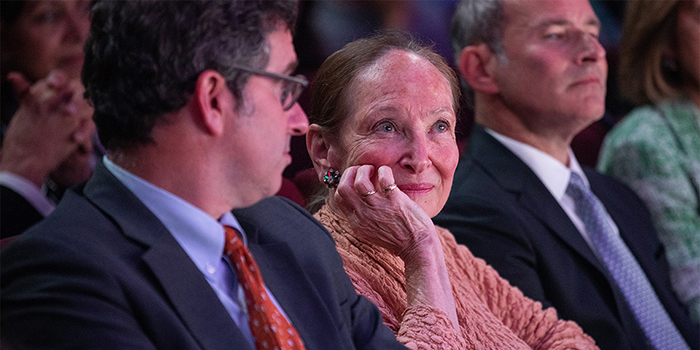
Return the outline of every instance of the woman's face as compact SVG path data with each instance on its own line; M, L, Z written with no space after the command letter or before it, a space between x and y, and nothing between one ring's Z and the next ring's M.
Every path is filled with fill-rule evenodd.
M60 69L71 78L79 78L84 59L83 47L86 41L90 24L90 0L65 0L63 1L27 1L17 20L10 25L3 25L2 42L2 63L8 71L18 71L22 73L31 81L35 81L45 77L52 69Z
M689 85L696 95L700 89L700 0L695 0L691 1L680 1L679 8L676 32L678 45L678 63L682 72L689 78Z
M455 136L456 119L450 86L446 78L427 60L415 54L393 49L358 75L350 88L353 111L340 131L337 150L337 159L341 169L356 165L370 164L378 168L383 165L391 167L396 185L427 212L432 218L441 210L448 197L459 156Z

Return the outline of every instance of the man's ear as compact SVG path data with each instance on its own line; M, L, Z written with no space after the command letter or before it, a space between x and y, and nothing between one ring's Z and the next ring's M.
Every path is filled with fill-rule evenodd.
M499 64L497 55L491 51L486 44L466 46L460 54L457 64L457 68L473 90L493 94L498 93L499 89L493 76L495 65Z
M338 167L334 162L334 150L326 136L322 132L322 128L317 124L311 124L306 134L306 144L308 152L316 173L319 177L319 181L323 181L323 175L325 171L332 167Z
M225 119L227 114L235 110L235 103L233 95L228 89L225 79L217 72L213 70L206 70L199 75L196 82L194 94L195 105L202 117L201 124L207 131L213 135L219 135L223 133Z

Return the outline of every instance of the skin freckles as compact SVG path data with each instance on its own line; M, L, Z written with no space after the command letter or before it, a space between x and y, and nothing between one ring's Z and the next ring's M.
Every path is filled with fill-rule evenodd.
M349 94L354 110L346 117L345 122L338 133L339 137L323 141L317 124L311 127L311 155L314 160L343 171L337 188L331 192L326 202L331 209L344 214L357 239L385 249L403 260L405 269L406 308L425 304L445 312L455 328L459 328L453 296L440 240L431 219L441 210L448 197L459 156L455 136L456 119L450 83L444 75L426 59L416 54L400 50L391 50L360 72L351 83Z
M388 166L393 174L393 179L400 190L417 203L431 216L436 215L444 204L451 188L452 178L458 159L458 150L455 140L456 117L453 108L449 84L439 71L426 60L414 54L396 50L388 53L355 78L353 91L355 111L343 128L338 147L333 149L337 152L337 159L344 159L341 170L356 165L371 165L376 169L383 165ZM372 171L369 178L376 184L376 171ZM373 184L368 183L366 188L371 189Z

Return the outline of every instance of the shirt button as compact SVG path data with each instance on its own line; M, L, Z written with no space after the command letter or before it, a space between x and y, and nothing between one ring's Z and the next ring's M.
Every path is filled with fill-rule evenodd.
M214 274L216 271L216 267L209 263L207 263L205 268L206 272L210 274Z

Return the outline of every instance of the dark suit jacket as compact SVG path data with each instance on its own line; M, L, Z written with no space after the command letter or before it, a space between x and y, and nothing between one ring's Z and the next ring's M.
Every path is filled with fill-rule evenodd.
M525 295L556 308L561 318L576 321L586 333L592 336L602 350L648 349L645 338L622 294L602 262L595 255L556 200L530 168L508 149L477 125L471 137L469 148L457 169L451 193L446 206L434 221L452 232L458 242L466 245L475 255L483 258L497 270L499 274L521 289ZM662 246L657 238L647 209L630 189L610 177L585 169L593 191L600 199L618 226L622 237L644 270L664 306L692 349L697 349L699 340L698 327L692 324L684 309L671 290L667 264Z
M21 233L38 222L44 218L25 198L11 189L4 186L0 185L0 239L15 236Z
M40 223L24 233L0 255L1 279L0 309L3 344L14 350L27 348L120 349L250 349L249 345L202 274L177 242L157 218L104 167L100 166L90 181L84 186L68 192L55 211ZM356 294L328 232L304 210L287 200L275 197L234 213L248 235L249 247L259 266L266 284L289 317L309 349L385 349L402 348L390 330L382 324L381 314L368 300Z

